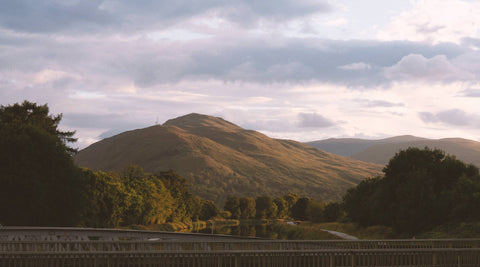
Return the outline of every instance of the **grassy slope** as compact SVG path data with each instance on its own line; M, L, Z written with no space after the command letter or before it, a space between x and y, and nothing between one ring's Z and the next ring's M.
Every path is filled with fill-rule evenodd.
M94 170L119 171L131 164L141 165L148 173L172 169L187 179L193 193L205 198L214 200L221 203L228 194L256 196L263 194L280 195L292 192L325 200L339 200L347 189L354 186L363 178L379 174L381 166L350 159L327 153L295 141L273 139L254 131L243 129L222 119L196 114L192 114L165 122L165 124L128 132L100 141L81 151L75 158L77 164Z

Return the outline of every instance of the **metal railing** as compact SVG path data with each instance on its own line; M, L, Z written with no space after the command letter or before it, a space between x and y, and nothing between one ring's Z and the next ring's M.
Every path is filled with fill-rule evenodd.
M266 240L223 236L197 235L162 232L100 229L62 228L20 228L10 229L0 228L0 267L7 266L156 266L164 267L177 266L205 267L210 266L235 267L244 266L266 267L327 266L353 267L358 266L432 266L445 267L480 266L480 239L404 240L358 240L354 241L334 240L323 241L277 240Z
M129 240L123 241L0 241L0 252L72 252L121 251L125 252L146 251L194 251L198 252L203 251L226 251L261 250L284 251L311 250L383 250L406 249L418 250L421 249L451 249L480 248L480 239L445 239L443 240L370 240L348 241L310 241L288 240L244 240L222 241L173 241L151 240L133 241Z
M448 267L457 266L461 267L472 266L479 266L480 260L480 249L423 249L419 250L405 249L390 249L372 250L315 250L293 251L231 251L201 252L184 251L158 252L137 252L133 253L115 252L40 253L26 252L0 253L0 266L90 266L158 266L162 267L179 266L209 267L213 266L236 267L242 266L269 267L312 267L316 266L347 267L386 266L425 266Z

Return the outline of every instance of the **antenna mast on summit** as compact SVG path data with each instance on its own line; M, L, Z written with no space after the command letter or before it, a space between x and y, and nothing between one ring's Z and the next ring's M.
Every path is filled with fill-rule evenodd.
M158 115L156 118L155 125L158 125L158 119L159 121Z

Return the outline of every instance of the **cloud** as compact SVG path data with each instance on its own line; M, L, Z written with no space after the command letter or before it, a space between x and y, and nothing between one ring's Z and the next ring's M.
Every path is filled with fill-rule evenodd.
M258 40L250 40L246 43L239 38L237 44L224 47L213 45L208 49L204 49L191 53L191 63L186 70L191 77L210 77L230 81L245 81L266 83L277 82L319 81L357 86L373 86L388 83L382 68L394 65L407 54L416 51L429 56L433 56L439 52L451 56L455 56L462 51L456 46L426 46L400 42L386 43L366 41L342 41L281 39L274 45ZM345 72L345 70L359 70L363 68L363 71L351 71Z
M476 77L468 71L460 69L456 66L444 55L438 55L431 58L426 58L422 55L416 54L411 54L404 57L396 64L390 67L384 69L385 76L390 79L399 80L425 80L440 81L463 80L471 80Z
M467 97L480 97L480 89L476 89L470 88L468 89L466 89L460 92L459 91L460 96Z
M371 66L371 65L361 62L357 62L359 63L353 63L337 67L340 69L347 70L364 70L373 68Z
M95 31L101 28L108 28L114 24L119 23L119 18L116 18L109 13L101 9L101 5L103 1L96 0L92 1L60 1L48 0L42 1L20 0L14 1L2 1L2 7L0 10L0 27L23 32L58 32L67 29L85 32L93 30Z
M356 101L360 103L365 107L401 107L406 106L402 103L396 103L388 101L382 100L374 100L362 99L358 99L354 101Z
M435 113L427 112L423 112L419 113L419 116L422 121L426 123L441 123L456 126L465 126L480 127L480 116L473 114L466 113L465 111L458 109L451 109Z
M337 19L329 20L323 23L324 25L329 26L339 26L344 25L348 23L348 20L345 18L339 18Z
M407 40L417 42L423 42L435 44L445 42L461 43L462 38L476 36L480 28L480 23L477 16L480 12L480 4L476 1L452 0L444 0L440 1L434 0L415 0L412 9L403 12L390 20L389 24L379 30L377 38L381 40Z
M107 130L97 137L101 139L107 138L120 133L126 131L134 129L143 128L150 125L134 120L136 119L132 118L127 114L101 114L79 113L64 113L62 120L62 125L67 126L71 128L77 129L86 128L96 128L100 127Z
M316 113L299 113L298 116L298 121L299 119L298 125L299 127L310 128L325 128L330 127L335 125L335 123L328 119L323 116Z
M0 11L0 28L10 29L15 31L44 33L57 32L65 33L122 32L142 31L163 28L191 19L202 17L219 17L240 25L246 26L253 25L260 20L282 21L318 12L322 13L331 11L332 7L327 1L295 0L264 1L240 0L229 1L211 0L198 1L190 0L165 0L161 1L145 0L132 1L122 0L92 0L88 1L74 0L63 1L53 0L34 1L30 0L18 0L14 1L3 1Z
M76 80L80 79L79 75L68 73L64 71L58 70L45 69L40 72L37 73L34 78L34 83L41 84L52 82L59 82L67 80L72 80L70 79Z
M217 80L228 82L235 81L261 83L292 83L318 81L322 82L367 88L387 84L391 81L384 76L383 68L393 66L406 56L412 53L420 54L427 58L440 54L452 59L466 52L461 46L440 44L434 46L405 42L349 41L323 40L312 38L287 38L280 36L269 38L246 35L241 35L232 39L230 35L214 36L204 40L192 40L183 42L169 41L159 41L135 37L124 39L107 35L100 38L83 36L67 38L61 35L27 35L4 32L4 35L0 34L0 44L2 48L0 55L0 71L14 69L24 72L38 73L47 69L66 72L82 79L75 79L76 84L90 90L108 90L120 82L147 89L160 85L166 85L186 80L194 81ZM476 64L466 57L454 63Z

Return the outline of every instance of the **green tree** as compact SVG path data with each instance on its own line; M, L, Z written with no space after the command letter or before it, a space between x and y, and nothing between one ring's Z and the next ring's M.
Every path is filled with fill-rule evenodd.
M284 196L283 197L287 204L288 216L292 216L291 214L291 210L292 208L296 203L300 197L296 194L295 193L291 193Z
M308 198L303 197L298 199L291 209L291 213L292 217L296 220L300 220L305 221L309 219L308 213L308 209L311 204L312 200Z
M240 219L246 219L255 218L255 211L256 213L255 204L255 199L248 197L243 197L239 199L239 202L241 213Z
M73 163L72 155L76 150L66 144L75 141L74 132L65 132L57 129L62 115L50 115L48 106L25 101L21 104L16 104L8 106L0 106L0 173L0 223L7 225L24 225L63 226L76 225L80 220L80 212L85 200L82 187L80 170Z
M132 165L122 172L120 176L125 186L127 193L126 208L124 214L124 223L128 225L133 224L151 224L164 223L171 215L174 211L174 201L169 191L165 187L160 179L153 175L146 173L144 173L142 168L138 166Z
M362 182L355 188L348 191L344 198L344 206L349 217L354 221L363 225L381 224L393 227L397 232L414 234L453 220L468 220L476 217L467 215L479 207L480 181L478 168L464 163L438 149L430 149L408 148L397 153L383 170L385 174L383 178L370 179Z
M277 208L277 218L281 218L282 219L287 217L289 213L287 201L284 198L278 197L274 199L274 203L276 204Z
M325 203L319 201L311 200L307 202L307 206L306 211L305 210L307 220L311 221L312 222L321 222L325 221L324 214L325 207Z
M375 178L370 178L362 181L355 187L348 190L344 196L343 199L344 208L347 214L349 219L353 221L358 223L363 226L367 226L375 224L379 222L378 218L380 210L376 210L373 206L375 202L374 196L379 189L379 187L382 177L377 177Z
M257 219L274 218L276 217L278 208L274 201L272 197L268 196L261 196L256 198L255 202L256 206L256 215L255 215Z
M325 222L333 222L337 221L340 217L341 213L341 207L340 203L336 202L331 202L327 204L324 209L324 218Z
M84 182L88 201L83 211L82 218L82 224L85 226L103 228L112 228L121 226L124 212L128 207L127 199L128 195L122 182L116 173L94 172L87 169L83 169Z
M231 213L231 218L234 219L238 219L241 217L240 198L233 196L228 196L225 203L224 207L224 211L225 210Z
M442 150L425 148L423 149L413 148L401 151L394 156L384 170L385 175L382 190L386 192L384 196L389 198L383 201L388 204L382 212L391 219L383 221L388 225L392 226L399 231L409 233L414 233L446 222L455 204L453 201L452 188L455 188L462 176L469 177L478 176L478 169L472 166L467 165L451 156L446 156Z
M203 203L201 210L200 217L199 215L200 220L207 220L211 219L215 217L219 214L219 210L213 201L207 200L206 199Z
M159 172L154 175L165 185L165 186L170 193L174 200L174 210L167 220L169 222L187 221L194 220L200 216L202 203L188 191L186 180L182 177L170 170L171 171Z

